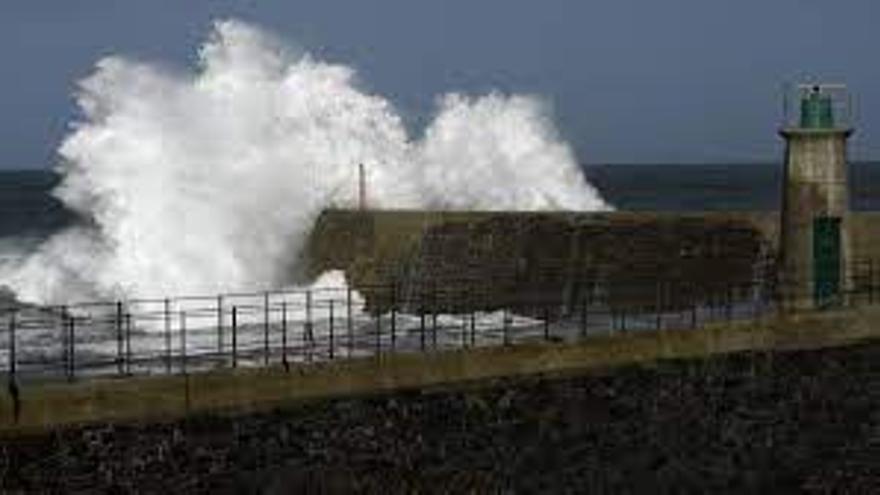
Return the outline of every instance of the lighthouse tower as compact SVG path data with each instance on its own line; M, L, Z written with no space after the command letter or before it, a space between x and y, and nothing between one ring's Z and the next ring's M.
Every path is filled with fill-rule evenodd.
M850 284L848 256L850 252L849 223L849 196L847 178L847 140L852 134L850 97L845 86L823 84L799 85L786 94L784 123L779 132L786 142L780 232L780 286L783 304L789 309L810 309L831 307L841 303Z

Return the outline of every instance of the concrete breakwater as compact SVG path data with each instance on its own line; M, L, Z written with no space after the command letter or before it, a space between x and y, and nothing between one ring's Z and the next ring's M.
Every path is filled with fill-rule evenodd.
M779 218L777 212L636 213L632 212L512 212L374 211L326 210L318 219L304 255L310 276L329 269L344 269L350 284L362 292L376 309L405 305L407 295L420 302L431 299L425 293L438 286L452 295L438 303L452 309L499 309L517 297L539 296L563 309L574 306L598 287L613 306L629 308L656 304L658 284L667 284L678 297L666 302L671 306L693 304L694 297L729 291L729 287L764 285L770 288L776 283ZM853 284L868 277L869 261L880 249L880 214L855 212L851 215ZM396 285L399 290L392 296L388 288Z

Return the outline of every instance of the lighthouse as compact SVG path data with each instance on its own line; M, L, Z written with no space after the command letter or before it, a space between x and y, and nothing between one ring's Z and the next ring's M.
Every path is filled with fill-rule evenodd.
M784 120L780 133L785 142L785 149L780 234L780 290L784 306L788 309L814 309L832 307L842 303L850 284L849 257L851 250L849 220L849 196L847 170L847 141L853 133L850 96L845 86L828 84L798 85L785 95Z

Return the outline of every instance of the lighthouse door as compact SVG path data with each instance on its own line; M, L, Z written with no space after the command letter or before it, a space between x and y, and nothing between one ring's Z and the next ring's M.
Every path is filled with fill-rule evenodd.
M816 217L813 224L813 251L814 273L814 302L817 307L827 307L837 301L840 289L841 268L840 263L841 254L840 231L840 218L834 217Z

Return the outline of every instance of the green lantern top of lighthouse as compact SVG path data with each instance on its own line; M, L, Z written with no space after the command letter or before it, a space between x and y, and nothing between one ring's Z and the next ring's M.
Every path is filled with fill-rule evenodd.
M834 127L834 117L833 104L831 96L823 92L820 86L816 85L805 95L800 99L800 127L810 129L829 129Z
M850 132L852 127L852 104L851 97L845 85L839 84L813 84L801 84L788 88L785 93L784 104L784 117L783 130L789 132Z

